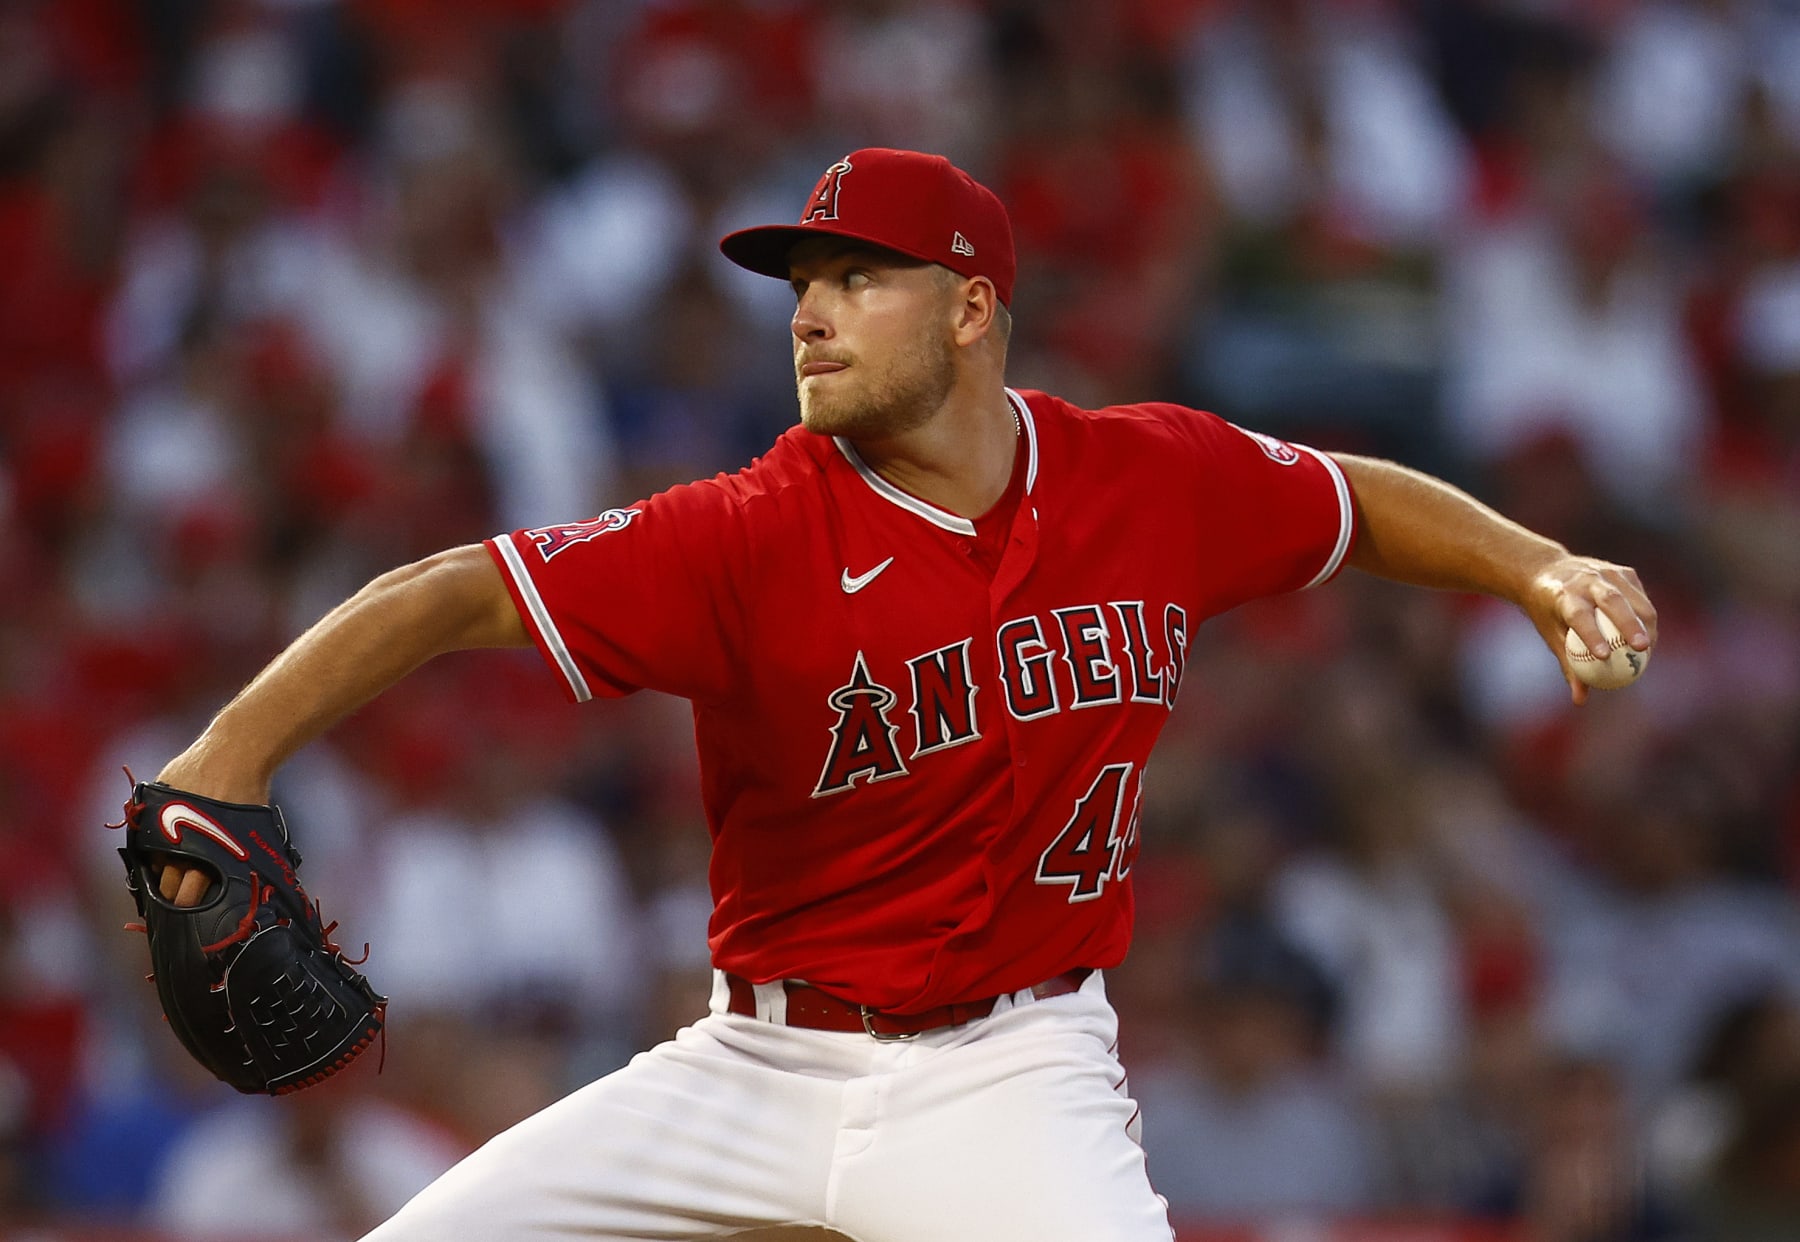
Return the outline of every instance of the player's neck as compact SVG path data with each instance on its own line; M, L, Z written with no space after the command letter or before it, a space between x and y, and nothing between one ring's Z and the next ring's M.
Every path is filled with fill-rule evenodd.
M924 426L888 439L855 441L859 456L884 479L911 494L949 512L975 519L996 505L1010 482L1020 430L1013 407L1003 388L996 384L992 389L959 401L954 398Z

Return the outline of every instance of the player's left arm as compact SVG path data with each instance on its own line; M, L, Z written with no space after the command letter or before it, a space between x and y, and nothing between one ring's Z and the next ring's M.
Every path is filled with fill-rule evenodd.
M1657 640L1657 614L1634 568L1571 553L1565 546L1515 523L1450 484L1390 461L1333 453L1352 486L1358 534L1347 563L1366 572L1402 582L1436 588L1484 593L1513 602L1529 617L1562 666L1575 704L1585 703L1588 689L1571 674L1564 649L1565 630L1572 629L1602 658L1608 648L1595 617L1603 611L1635 650L1648 650Z

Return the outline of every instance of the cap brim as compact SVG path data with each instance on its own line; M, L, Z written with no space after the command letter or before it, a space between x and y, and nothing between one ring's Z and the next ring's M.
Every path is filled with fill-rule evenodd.
M733 263L758 274L785 280L790 277L787 256L794 245L807 236L815 236L825 230L796 226L768 225L739 230L720 239L719 249Z
M767 225L743 229L727 235L719 241L719 250L732 262L750 271L786 281L790 276L788 255L796 244L809 238L837 237L922 263L939 263L938 259L900 248L887 242L877 241L847 230L842 231L819 225Z

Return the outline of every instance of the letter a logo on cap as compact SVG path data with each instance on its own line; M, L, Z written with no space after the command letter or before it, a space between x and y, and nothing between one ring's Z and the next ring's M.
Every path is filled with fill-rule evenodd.
M838 220L838 199L842 178L853 169L851 164L846 158L830 166L817 184L800 221L801 225L823 220Z

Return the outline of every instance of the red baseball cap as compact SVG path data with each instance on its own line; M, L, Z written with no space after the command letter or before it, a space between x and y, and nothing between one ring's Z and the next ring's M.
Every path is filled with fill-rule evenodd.
M887 148L868 148L852 152L828 168L817 183L796 225L763 225L730 233L718 243L726 258L751 271L785 280L789 275L787 255L796 243L810 236L827 235L859 240L945 267L966 277L985 277L993 282L1000 301L1010 306L1016 267L1011 227L1007 211L996 195L942 156Z

